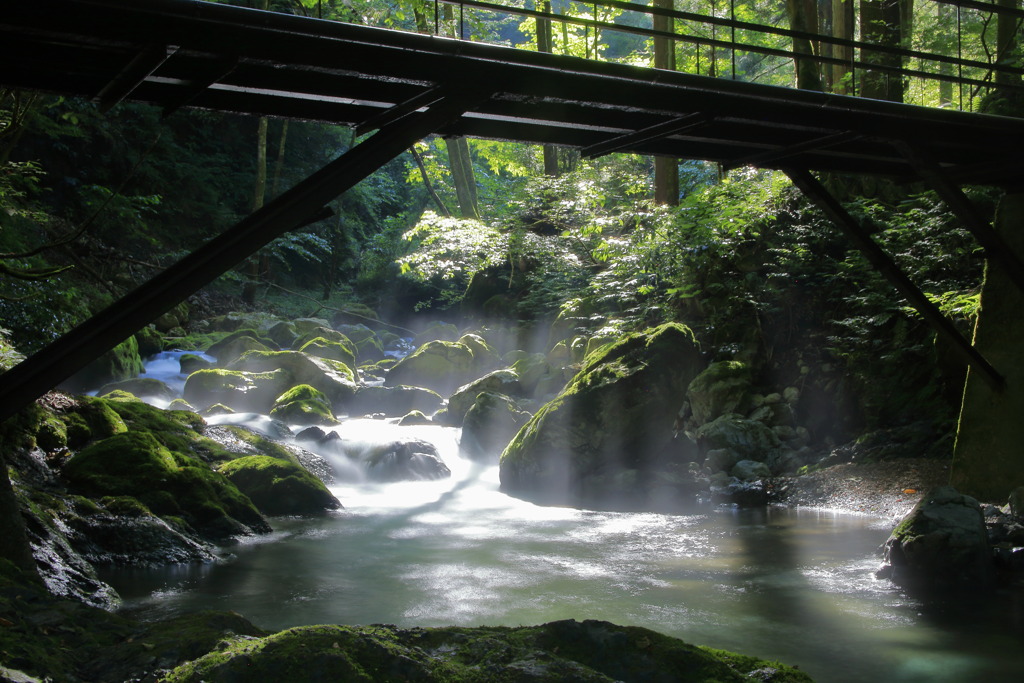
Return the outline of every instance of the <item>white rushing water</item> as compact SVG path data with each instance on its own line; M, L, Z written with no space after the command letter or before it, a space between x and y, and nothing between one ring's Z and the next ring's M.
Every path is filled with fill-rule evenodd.
M874 579L878 547L889 534L890 520L812 510L708 508L700 514L678 515L590 511L534 505L499 492L497 467L472 464L457 455L458 430L439 427L401 427L378 420L348 420L336 429L347 443L419 438L435 444L454 475L448 480L378 484L353 481L332 487L346 509L315 519L273 518L275 533L226 548L227 562L152 570L121 570L105 575L126 599L126 608L157 616L199 609L231 609L270 630L310 623L392 623L402 625L526 625L567 618L604 620L648 627L686 640L797 664L821 683L875 681L948 683L1015 679L1023 668L1021 606L1007 610L1006 596L927 602L906 596L888 582ZM350 467L344 455L332 455L334 462Z

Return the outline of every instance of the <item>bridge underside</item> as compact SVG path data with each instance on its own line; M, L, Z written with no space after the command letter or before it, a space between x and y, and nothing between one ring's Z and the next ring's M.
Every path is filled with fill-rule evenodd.
M987 184L1015 188L1024 184L1024 120L926 108L654 70L264 12L192 0L35 0L6 7L0 18L0 84L91 98L104 110L127 99L155 104L168 113L189 107L353 125L358 133L378 131L359 146L6 374L0 390L0 420L54 386L268 242L321 213L325 204L417 141L431 133L571 146L588 156L625 152L715 161L730 167L748 165L782 170L852 238L936 328L994 388L1001 384L1000 376L897 269L809 171L867 174L930 182L1023 289L1024 270L983 219L979 218L957 188L962 184Z

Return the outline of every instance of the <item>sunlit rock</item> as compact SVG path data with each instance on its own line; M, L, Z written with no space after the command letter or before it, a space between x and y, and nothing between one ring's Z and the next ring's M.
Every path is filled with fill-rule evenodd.
M300 384L287 390L276 398L270 413L270 417L281 420L289 424L302 425L332 425L337 424L337 420L334 416L330 400L321 392L307 384Z
M175 398L175 392L162 381L152 378L140 377L118 382L106 384L97 391L97 395L102 396L111 392L120 390L132 394L137 397L142 398L150 397L170 401Z
M515 435L530 418L530 414L521 410L512 399L499 393L483 391L479 393L465 415L460 443L460 451L472 460L484 462L497 462L502 452Z
M441 405L443 398L436 392L426 388L410 386L360 386L347 405L350 415L384 414L389 417L403 416L414 409L431 415Z
M306 335L319 328L333 329L329 321L322 318L300 318L292 321L299 335Z
M239 370L211 369L194 372L186 380L183 391L183 398L191 404L202 409L215 404L223 404L235 410L243 411L268 412L274 400L278 396L293 383L291 374L278 368L267 372L248 372Z
M350 345L328 340L318 336L302 345L299 350L308 355L320 358L342 362L350 369L356 370L356 359Z
M402 359L389 370L385 383L388 387L401 385L425 387L445 396L473 377L475 367L473 351L464 344L446 341L430 341L420 347L412 354Z
M181 373L187 375L198 370L205 369L212 369L216 364L197 354L186 353L179 357L179 365Z
M432 424L432 419L420 411L414 410L399 418L398 426L410 426L427 425Z
M244 355L231 365L230 369L257 373L282 371L290 378L290 385L307 384L324 393L334 406L343 406L356 392L355 376L351 368L339 361L315 357L296 351L264 352L254 351Z
M350 354L355 357L357 349L354 343L343 334L329 327L316 327L310 329L296 339L293 345L295 348L300 349L314 339L321 339L341 344L346 347Z
M994 578L993 561L980 504L974 498L959 493L952 486L943 486L928 493L894 530L885 545L883 566L877 574L882 578L889 578L898 583L922 587L959 587L982 586L989 584Z
M421 440L396 441L372 446L360 456L368 478L373 481L388 482L444 479L451 477L451 472L440 456L435 445Z
M589 357L585 365L556 398L544 405L508 446L501 458L501 483L504 491L555 502L576 503L585 498L588 506L607 506L614 503L586 495L587 481L596 478L611 482L623 470L636 470L633 489L616 493L640 507L647 504L651 474L682 467L696 456L695 450L683 438L675 439L673 427L690 383L704 367L703 357L690 329L677 324L668 324L642 333L632 334Z
M277 458L261 455L254 455L234 459L219 466L218 471L222 474L250 499L259 511L267 515L298 515L313 514L341 508L341 504L327 489L322 482L300 466Z
M292 348L299 335L293 322L287 321L280 321L271 326L266 332L266 336L273 341L281 349L285 349Z
M501 369L489 373L459 388L448 400L447 409L445 413L445 423L455 426L461 426L465 415L481 392L492 392L513 397L520 397L524 395L519 379L519 375L512 369Z
M268 351L277 349L276 344L253 329L243 328L228 335L211 345L206 351L207 355L217 358L218 366L224 367L248 351L253 350Z
M497 351L478 334L465 334L458 339L457 342L464 345L473 352L474 374L482 374L497 368L501 365L501 358Z

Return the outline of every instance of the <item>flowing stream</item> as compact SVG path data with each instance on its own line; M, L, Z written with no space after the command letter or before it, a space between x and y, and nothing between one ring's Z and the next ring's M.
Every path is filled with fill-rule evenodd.
M346 442L420 438L434 443L454 474L449 480L378 484L356 481L341 455L333 457L345 482L331 487L346 509L320 518L272 518L275 533L223 549L229 560L215 564L109 571L103 576L125 597L125 609L156 617L203 609L236 610L268 630L315 623L419 625L528 625L559 619L597 619L642 626L698 643L797 664L821 683L876 681L948 683L1017 679L1024 668L1024 596L1020 592L921 600L873 577L879 546L890 532L891 520L814 510L709 508L696 515L604 512L537 506L500 493L496 466L478 466L458 457L457 430L439 427L399 427L379 420L347 420L336 429Z

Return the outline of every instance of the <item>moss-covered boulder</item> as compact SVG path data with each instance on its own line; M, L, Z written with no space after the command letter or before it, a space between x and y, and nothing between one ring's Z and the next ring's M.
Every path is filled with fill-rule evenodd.
M329 327L315 327L308 330L297 338L294 343L295 348L300 349L311 341L318 338L336 343L345 346L351 355L355 357L357 349L355 344L343 334Z
M745 418L741 415L729 413L721 416L701 426L693 435L702 451L706 453L706 463L713 471L728 470L741 460L752 460L765 463L777 474L781 474L787 463L786 452L780 440L773 430L762 422Z
M491 372L459 388L448 400L447 409L444 415L444 422L453 426L462 426L466 414L480 393L489 392L514 397L521 397L525 395L519 380L519 375L513 370L507 368Z
M430 341L420 347L412 354L402 359L389 370L385 383L388 387L402 385L424 387L446 396L458 387L473 378L475 367L473 351L464 344L446 341Z
M201 409L216 404L222 404L238 411L269 412L275 399L294 383L292 375L285 370L276 368L269 371L249 371L221 369L200 370L189 375L183 388L183 398L191 404Z
M168 401L174 400L176 394L164 381L146 377L140 377L107 384L98 390L97 395L102 396L114 391L123 391L140 398L153 398Z
M273 341L281 349L286 349L293 348L295 340L298 338L299 334L294 324L289 321L281 321L270 327L266 332L266 336Z
M218 470L255 504L259 511L267 515L301 515L321 513L327 510L339 509L341 505L320 480L298 465L276 458L260 455L254 455L234 459L219 466Z
M132 336L122 342L101 356L64 383L67 389L74 392L83 392L113 381L119 381L129 379L138 375L143 372L143 364L136 338Z
M299 318L292 321L295 328L299 335L306 335L320 328L332 329L329 321L322 318L311 317L307 318Z
M460 443L460 450L466 457L479 462L497 462L501 454L515 435L530 419L530 414L520 409L510 397L495 392L480 392L465 415Z
M646 506L657 473L677 469L697 456L685 440L676 438L677 421L690 383L704 367L703 357L690 329L679 324L667 324L657 328L630 335L588 357L586 364L555 399L544 405L511 442L502 455L500 465L501 486L506 492L551 502L600 506L610 505L602 496L609 495L638 507ZM629 490L610 491L590 486L596 482L619 482Z
M418 333L413 339L413 346L417 348L431 341L447 341L454 342L461 336L458 327L453 324L438 321L432 323Z
M501 356L481 335L469 333L461 336L457 342L466 346L472 351L474 363L474 374L482 374L498 368L501 364Z
M181 518L200 534L208 538L221 539L235 535L269 531L268 525L250 501L232 484L201 461L184 453L171 451L146 430L137 429L94 442L73 456L67 463L62 472L71 492L98 498L109 496L129 496L137 499L155 514L165 518Z
M300 384L307 384L322 392L336 406L343 406L355 395L357 387L355 374L352 369L342 362L310 356L298 351L262 352L254 351L246 354L229 366L233 370L255 373L261 373L283 371L290 379L289 386ZM276 396L283 392L283 388Z
M78 397L74 410L62 413L61 418L67 428L67 444L70 448L77 449L82 447L94 439L103 439L127 431L128 428L121 416L106 401L87 397Z
M428 414L434 413L443 402L443 398L436 392L422 387L402 386L360 386L355 395L348 405L349 414L356 416L374 414L382 414L389 417L398 417L415 410Z
M429 442L415 439L406 441L397 441L374 445L361 456L364 469L370 480L384 482L432 480L443 479L451 477L451 472L440 456L435 446Z
M192 353L185 353L179 357L179 365L181 373L187 375L198 370L215 368L216 362L209 360L201 355Z
M884 547L884 564L878 575L901 584L919 588L978 588L990 584L995 578L993 559L981 506L974 498L960 493L952 486L944 486L929 492L892 532Z
M323 337L318 336L303 344L299 350L303 353L316 357L330 360L339 361L343 363L353 371L357 368L356 361L356 357L351 348L351 344L344 344L340 342L327 340Z
M270 416L290 424L299 425L330 425L337 424L337 420L334 416L330 400L321 392L307 384L300 384L282 393L275 401Z
M532 627L476 627L402 628L390 625L358 626L323 625L295 627L264 638L239 638L196 661L182 665L166 676L167 683L215 683L244 680L289 681L300 683L315 681L342 681L388 683L403 681L482 683L507 682L564 683L642 683L659 682L716 683L748 683L755 680L776 683L812 683L809 677L797 669L774 662L696 646L641 627L624 627L606 622L565 620Z
M536 353L532 354L526 354L514 361L512 368L519 378L523 395L539 399L543 399L556 394L564 388L566 380L561 367L552 365L545 354Z
M739 361L719 361L712 363L691 382L687 394L690 406L692 427L696 428L719 417L724 414L744 412L751 393L751 370L748 365Z

